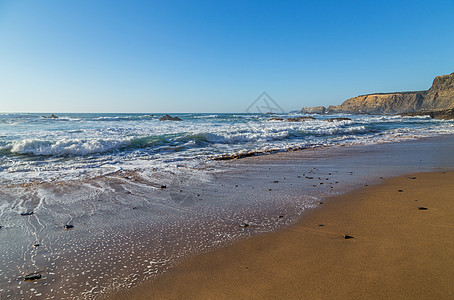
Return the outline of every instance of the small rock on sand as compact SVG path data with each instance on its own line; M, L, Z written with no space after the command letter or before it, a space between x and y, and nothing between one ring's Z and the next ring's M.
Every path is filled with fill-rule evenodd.
M418 207L419 210L428 210L428 208L424 207L420 206L422 207Z
M25 276L24 275L24 280L28 281L40 279L42 276L39 274L30 274Z
M343 235L344 239L352 239L355 237L345 234Z

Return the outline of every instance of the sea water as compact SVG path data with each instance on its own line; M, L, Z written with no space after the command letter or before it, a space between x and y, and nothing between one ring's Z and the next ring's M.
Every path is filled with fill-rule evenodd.
M300 122L275 121L269 119L294 117L299 114L268 115L264 114L174 114L184 121L159 121L162 115L140 114L59 114L57 119L46 118L39 114L0 114L0 183L23 183L33 181L41 181L78 179L82 176L89 176L112 173L119 170L143 168L166 168L180 165L196 166L218 156L249 152L264 153L268 150L282 151L294 147L307 148L321 146L380 143L425 137L454 132L453 121L438 120L428 117L413 117L362 115L341 115L352 120L329 122L325 120L333 116L316 116L315 120Z
M341 191L340 186L366 181L367 174L374 173L374 177L391 175L384 167L399 164L401 172L419 170L423 166L431 168L440 165L436 158L446 154L423 144L407 145L405 141L454 133L454 122L421 117L360 115L320 116L301 122L289 122L269 119L294 117L300 114L175 114L183 121L160 121L161 114L58 114L58 119L45 118L40 114L1 114L0 119L0 283L0 298L91 299L134 286L149 278L166 271L182 258L228 244L236 239L289 226L306 210L316 206L323 197ZM268 159L254 163L239 161L218 162L212 158L243 153L265 154L296 149L311 149L307 156L298 157L298 162ZM24 275L39 274L41 279L24 282ZM345 117L351 120L328 122L331 117ZM360 149L375 149L370 157ZM385 147L390 142L403 148ZM453 149L449 143L447 152ZM359 145L372 145L364 148Z

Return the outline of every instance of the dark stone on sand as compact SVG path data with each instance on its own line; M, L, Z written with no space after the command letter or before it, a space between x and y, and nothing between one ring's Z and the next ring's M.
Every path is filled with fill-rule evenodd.
M166 185L161 185L160 189L161 188L162 189L166 189L167 188Z
M318 202L319 205L322 205L324 203L322 202Z
M27 216L32 215L35 213L32 211L30 212L25 212L19 214L22 216Z
M37 280L41 278L42 276L39 274L31 274L24 276L24 280L28 281Z
M398 192L403 192L403 190L398 190Z
M69 224L65 224L64 227L66 230L74 228L74 225Z
M345 234L343 235L344 239L352 239L355 237Z
M249 227L249 224L247 223L242 223L244 224L240 224L239 226L244 228Z
M319 228L320 227L326 226L323 224L318 224Z
M178 117L174 116L176 117L169 116L171 115L166 114L166 115L160 118L159 120L162 121L182 121L182 119Z
M428 208L424 207L420 206L422 207L418 207L419 210L428 210Z
M407 177L407 179L416 179L416 177Z
M284 218L284 215L279 215L279 218Z

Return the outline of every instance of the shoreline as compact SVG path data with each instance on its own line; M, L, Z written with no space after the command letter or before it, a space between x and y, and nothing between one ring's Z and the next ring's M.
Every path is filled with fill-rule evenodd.
M363 186L382 182L384 178L418 171L453 170L454 134L405 142L310 149L306 151L284 152L216 163L217 172L182 170L178 173L160 174L153 173L147 174L133 173L90 181L31 186L0 190L6 199L11 198L11 207L5 210L0 236L10 241L1 247L7 258L0 285L0 296L20 295L27 299L39 294L60 298L95 297L105 298L118 292L132 290L137 286L163 276L176 265L196 255L215 252L239 241L271 232L281 232L305 216L307 211L318 210L323 199L357 189ZM19 281L22 276L37 272L43 277L36 281ZM22 211L35 213L27 217L18 214ZM64 224L75 225L69 230L64 230ZM15 196L22 191L24 198ZM36 196L46 195L46 200ZM41 246L32 247L36 242Z
M138 287L115 294L110 299L183 298L213 299L242 298L299 298L324 299L331 297L346 299L370 297L379 298L428 298L446 299L454 296L454 289L451 284L454 279L454 235L451 215L454 208L454 201L450 201L453 188L454 171L422 173L394 177L386 180L382 183L328 198L319 209L312 209L294 225L278 231L254 236L208 253L193 256L186 259L166 273ZM352 235L353 239L345 239L343 234Z

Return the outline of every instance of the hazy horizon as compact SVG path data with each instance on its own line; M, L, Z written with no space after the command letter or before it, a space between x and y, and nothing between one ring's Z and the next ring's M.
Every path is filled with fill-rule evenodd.
M352 1L348 2L331 1L320 3L289 1L284 4L276 1L238 1L217 3L206 1L134 1L130 2L90 1L65 2L57 1L1 1L0 6L0 34L2 42L0 49L0 112L56 113L242 113L265 90L286 112L300 109L305 106L336 105L351 97L364 94L428 89L436 76L454 72L454 18L454 3L450 1L432 1L428 3L416 3L412 1L396 1L388 3Z

